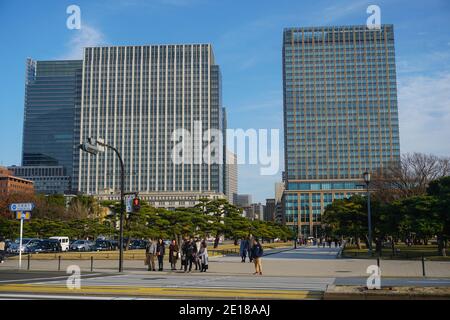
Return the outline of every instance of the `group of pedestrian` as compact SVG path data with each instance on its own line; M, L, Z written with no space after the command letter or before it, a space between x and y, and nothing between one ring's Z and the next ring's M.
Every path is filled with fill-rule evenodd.
M317 244L318 247L322 246L324 249L327 245L330 249L334 245L335 248L340 247L341 247L342 243L341 240L337 239L326 238L320 238Z
M327 247L332 248L334 245L335 249L337 247L341 247L343 242L339 239L325 238L309 238L307 239L303 238L299 238L298 240L297 238L297 243L301 246L306 246L310 245L324 248Z
M240 244L240 252L241 262L245 264L248 255L249 262L253 262L255 266L255 270L254 274L262 275L262 265L263 247L256 238L252 240L249 238L242 238Z
M196 270L198 270L205 273L208 268L208 254L206 241L201 241L197 239L191 239L187 238L180 247L175 239L172 240L169 246L169 262L171 266L171 271L177 271L177 263L180 258L181 264L180 270L184 270L184 272L191 272L194 264ZM163 239L159 239L156 243L150 238L146 250L146 254L145 265L147 265L149 271L156 271L155 266L155 256L158 260L158 271L163 271L164 266L165 246Z

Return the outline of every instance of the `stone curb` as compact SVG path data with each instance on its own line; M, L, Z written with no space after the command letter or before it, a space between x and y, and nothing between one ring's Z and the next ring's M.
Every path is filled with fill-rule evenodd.
M323 297L324 300L450 300L450 293L434 293L412 292L393 292L377 290L366 290L362 292L346 291L336 291L337 286L333 285L328 285ZM353 286L348 289L362 288L358 286Z

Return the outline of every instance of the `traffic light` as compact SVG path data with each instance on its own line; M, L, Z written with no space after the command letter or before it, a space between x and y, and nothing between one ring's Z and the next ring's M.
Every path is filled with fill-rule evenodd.
M138 212L140 209L140 199L137 197L136 196L133 200L133 212Z

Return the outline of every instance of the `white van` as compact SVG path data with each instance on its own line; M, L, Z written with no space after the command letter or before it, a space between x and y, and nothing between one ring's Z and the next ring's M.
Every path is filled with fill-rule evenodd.
M59 241L60 242L62 251L69 251L69 238L67 237L57 236L53 236L55 237L51 237L48 239L55 239Z

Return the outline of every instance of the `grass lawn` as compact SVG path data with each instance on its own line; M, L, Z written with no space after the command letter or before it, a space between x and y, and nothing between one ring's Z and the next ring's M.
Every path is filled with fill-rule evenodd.
M423 256L428 260L450 261L450 256L443 257L437 255L437 245L414 245L409 247L404 244L399 244L395 246L397 247L394 256L391 248L383 248L382 251L381 259L418 260ZM346 245L346 246L342 254L342 258L358 258L365 259L369 258L368 252L364 245L361 245L362 249L357 249L356 245ZM373 256L378 256L375 252Z

